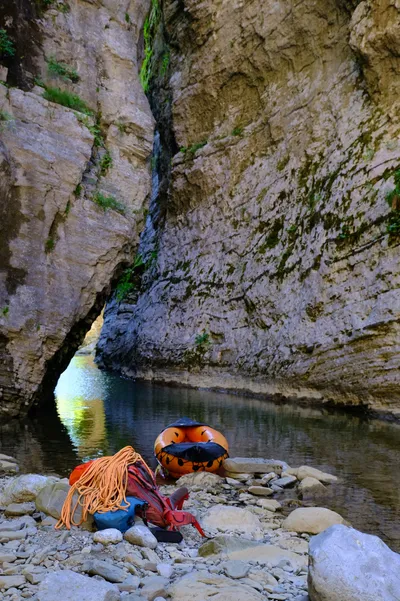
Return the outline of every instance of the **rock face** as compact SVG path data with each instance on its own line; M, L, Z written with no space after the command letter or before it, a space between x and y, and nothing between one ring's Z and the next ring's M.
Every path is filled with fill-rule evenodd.
M255 394L366 406L399 416L400 386L399 320L400 315L398 251L400 226L398 192L400 175L396 176L400 158L399 129L399 5L389 0L346 1L342 0L239 2L185 0L183 4L168 0L163 3L165 27L171 44L160 56L169 55L169 74L155 64L151 89L152 103L161 115L159 123L163 152L173 154L167 201L160 219L162 195L153 203L140 252L153 258L141 280L139 296L118 304L115 300L106 311L99 358L102 364L130 376L227 389L244 389ZM162 115L161 104L172 109L172 120ZM169 174L165 170L154 175L163 182ZM169 93L171 102L160 102Z
M399 598L400 584L400 556L392 551L378 538L341 525L331 527L323 533L311 539L309 547L309 593L311 601L381 601L395 601Z
M0 414L2 418L24 414L49 391L79 345L94 318L99 314L114 281L132 260L143 221L143 208L150 189L150 177L147 160L152 148L153 120L138 77L138 43L149 0L87 2L82 0L72 3L35 3L24 0L17 7L12 2L0 9L10 39L15 47L15 57L0 57L0 62L9 67L7 83L18 87L0 86L0 182L1 208L0 263ZM41 12L35 7L43 5L51 7ZM63 99L54 88L63 88Z

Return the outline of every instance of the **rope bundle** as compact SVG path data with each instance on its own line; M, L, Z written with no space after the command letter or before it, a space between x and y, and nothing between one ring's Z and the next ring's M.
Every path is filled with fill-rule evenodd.
M55 528L60 528L64 525L70 530L71 525L78 526L87 520L88 513L93 514L97 512L104 513L108 511L121 509L126 510L129 506L126 500L126 489L128 473L128 466L139 460L143 462L147 469L151 473L149 468L140 455L130 446L126 446L113 456L102 457L93 461L75 483L70 488L62 508L60 519ZM78 507L82 507L82 515L79 522L74 521L74 516ZM72 498L77 495L76 501Z

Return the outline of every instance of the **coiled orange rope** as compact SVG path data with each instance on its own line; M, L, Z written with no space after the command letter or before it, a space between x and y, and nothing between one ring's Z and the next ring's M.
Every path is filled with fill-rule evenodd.
M150 469L139 454L130 446L126 446L113 456L109 456L96 459L89 465L87 469L71 487L63 505L59 522L57 523L56 528L60 528L64 525L70 530L71 525L78 526L87 520L88 513L93 514L97 512L103 513L112 510L122 509L127 510L129 504L126 500L126 489L128 473L128 466L139 460L143 462L150 473ZM82 515L79 522L74 521L74 516L78 507L82 507Z

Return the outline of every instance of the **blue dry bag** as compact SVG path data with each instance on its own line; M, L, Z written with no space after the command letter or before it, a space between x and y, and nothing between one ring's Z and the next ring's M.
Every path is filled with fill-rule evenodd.
M136 510L146 504L145 502L134 497L127 497L127 501L130 505L126 511L122 509L114 511L110 511L103 513L96 512L93 517L98 530L102 530L110 528L114 528L119 530L123 533L133 525Z

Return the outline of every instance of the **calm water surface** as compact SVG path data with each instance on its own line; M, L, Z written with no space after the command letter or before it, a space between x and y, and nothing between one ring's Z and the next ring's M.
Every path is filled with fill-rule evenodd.
M164 426L182 416L188 416L222 430L230 443L231 456L255 456L285 460L292 466L307 464L334 473L341 479L341 483L331 487L324 505L338 511L357 528L380 536L394 549L400 552L400 426L311 408L302 408L207 391L173 388L129 381L97 369L90 356L76 356L59 380L55 393L56 403L29 420L0 426L0 451L17 456L23 471L67 475L77 463L91 458L114 453L127 444L132 445L154 468L153 442Z

